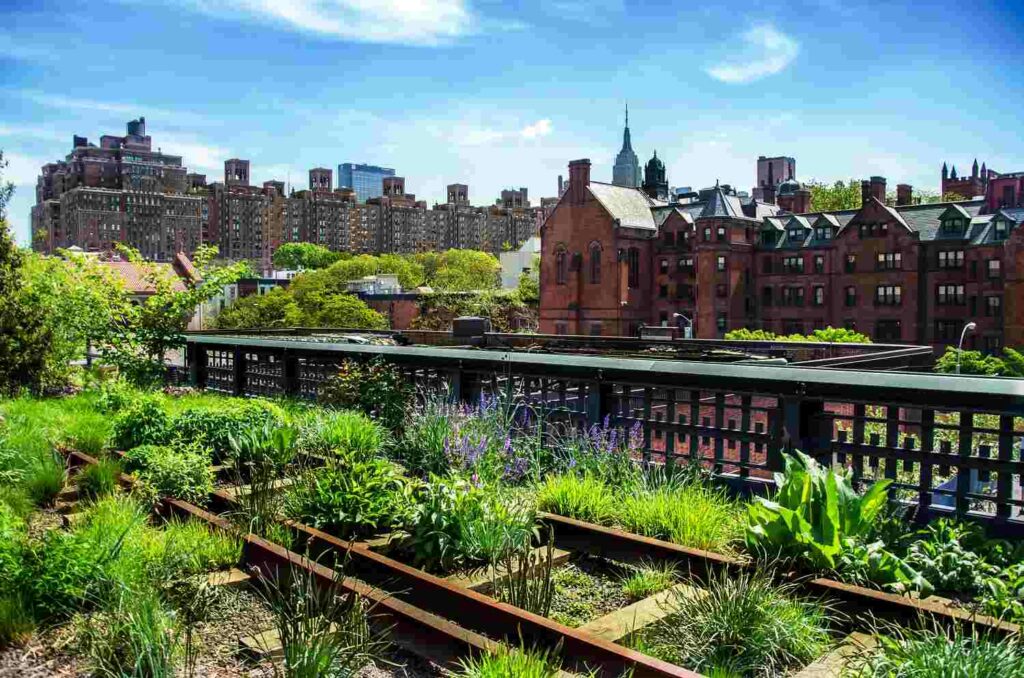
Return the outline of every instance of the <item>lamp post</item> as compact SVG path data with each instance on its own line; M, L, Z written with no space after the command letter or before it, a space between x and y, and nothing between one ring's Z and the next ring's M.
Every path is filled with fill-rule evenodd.
M958 346L956 362L956 374L960 375L960 365L962 349L962 346L967 333L976 330L976 323L972 321L969 322L963 327Z
M683 319L687 324L684 334L684 338L691 339L692 337L692 320L684 314L676 312L672 314L674 319L679 318Z

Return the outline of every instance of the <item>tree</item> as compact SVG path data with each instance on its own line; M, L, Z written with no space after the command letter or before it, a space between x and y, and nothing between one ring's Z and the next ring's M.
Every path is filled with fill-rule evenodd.
M299 270L313 270L325 268L338 261L341 257L340 253L334 252L323 246L312 243L301 242L299 243L285 243L275 250L272 260L275 267L280 269Z
M535 331L538 324L537 307L526 304L517 291L490 291L473 293L452 293L438 292L422 296L419 303L419 314L412 324L412 329L451 331L453 318L461 316L476 316L490 318L494 332Z
M753 330L744 328L729 331L725 335L725 339L730 340L811 342L844 343L872 343L868 336L845 328L834 328L830 326L824 329L816 329L809 335L792 334L788 335L781 335L762 329Z
M23 387L38 389L43 375L46 359L52 345L52 336L45 322L46 309L38 304L32 304L23 294L24 277L23 270L24 256L13 240L6 221L6 207L14 191L14 185L3 181L2 171L7 165L0 150L0 393L13 393Z
M387 329L388 325L387 319L381 314L370 308L360 299L350 294L339 294L329 297L316 313L307 318L306 326L363 329Z
M442 291L479 291L494 290L500 288L500 263L496 257L483 251L451 249L442 254L439 266L432 279L427 280L428 285Z
M859 209L861 205L861 190L859 182L851 178L846 182L838 180L831 185L817 181L811 181L807 185L811 192L811 209L816 212L830 212L854 209Z
M540 258L537 254L533 259L530 269L522 272L519 277L518 284L518 291L520 296L524 302L535 304L539 302L539 280Z
M301 311L296 304L290 292L284 288L277 287L262 295L257 294L237 299L230 307L224 309L216 318L216 326L221 329L283 328L289 326L288 318L301 317Z
M184 343L183 333L196 309L222 292L226 286L235 282L250 269L246 262L223 265L213 263L218 252L216 247L202 246L195 252L192 262L196 272L195 279L186 281L184 289L176 289L177 277L166 269L142 260L137 251L120 245L118 250L131 261L135 262L144 269L146 281L155 291L141 303L128 306L121 317L112 324L109 340L102 348L103 355L133 381L144 384L152 383L162 378L166 355L169 350L179 347Z
M959 373L965 375L995 376L1006 373L1006 366L1002 359L995 356L985 355L978 351L970 350L958 351L956 347L947 346L945 352L936 363L934 371L946 373L956 373L957 359L959 352Z

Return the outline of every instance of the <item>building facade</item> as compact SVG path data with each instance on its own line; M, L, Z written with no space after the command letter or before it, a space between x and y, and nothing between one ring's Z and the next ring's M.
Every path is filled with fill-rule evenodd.
M886 181L881 176L862 182L862 207L853 211L793 214L770 202L742 199L727 185L701 191L695 201L666 203L641 190L590 181L588 160L570 162L569 188L542 228L540 331L548 333L634 335L642 325L692 325L697 338L721 338L728 330L744 328L803 334L828 326L853 328L880 342L903 342L941 346L957 343L964 324L973 320L978 329L968 336L966 345L990 352L1024 343L1024 228L1024 204L1007 205L993 180L982 198L950 203L914 204L911 187L901 184L896 205L886 205Z
M338 166L338 186L350 188L355 192L357 202L364 202L369 199L381 197L383 193L383 179L395 176L395 169L356 163L343 163Z

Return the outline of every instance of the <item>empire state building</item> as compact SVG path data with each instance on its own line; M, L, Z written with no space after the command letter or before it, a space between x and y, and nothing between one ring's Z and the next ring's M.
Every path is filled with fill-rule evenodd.
M628 123L628 105L627 105L622 147L617 155L613 169L613 185L635 188L641 186L642 178L638 157L632 148Z

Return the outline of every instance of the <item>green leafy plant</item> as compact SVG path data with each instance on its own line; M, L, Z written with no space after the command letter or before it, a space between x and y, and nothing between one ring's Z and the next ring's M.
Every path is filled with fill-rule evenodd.
M289 678L349 678L372 661L381 657L389 646L386 632L374 630L372 624L373 606L357 595L341 587L343 576L339 573L334 583L324 585L314 574L303 569L293 568L257 578L257 590L270 611L273 625L282 646L282 674Z
M734 542L740 539L741 525L738 505L722 491L701 483L686 483L678 486L666 486L651 490L636 490L621 498L618 503L617 520L626 529L642 535L668 540L689 547L721 552L729 550Z
M322 456L340 456L350 459L363 460L378 456L386 443L388 436L386 429L378 422L357 411L329 412L322 417L316 419L302 431L300 446L305 452Z
M34 461L22 479L22 484L33 503L40 506L47 506L52 505L58 495L63 489L66 477L66 467L63 459L57 453L51 453Z
M250 432L281 427L284 423L284 416L279 407L266 401L252 399L211 407L196 407L187 409L174 417L171 425L176 438L186 444L195 444L209 448L212 452L215 461L221 461L232 452L231 439L240 437Z
M1000 569L994 574L983 578L981 583L982 591L980 598L982 608L985 613L992 616L1016 623L1024 622L1024 561L1020 561Z
M458 407L447 401L445 397L432 396L426 398L422 405L413 412L400 440L394 447L393 456L412 472L425 476L432 474L445 474L449 468L449 461L446 453L448 440L455 435L456 424L462 419Z
M509 540L511 548L495 557L490 567L492 591L495 598L530 612L546 617L550 613L554 591L552 579L554 552L554 538L553 531L549 526L546 543L546 547L542 553L535 552L530 543L516 544L514 539Z
M175 662L179 647L179 632L173 614L167 610L155 592L133 592L121 591L116 602L102 611L78 618L74 623L76 640L79 649L88 659L94 674L98 676L144 678L175 678Z
M114 421L113 434L113 444L120 450L128 450L143 445L163 445L170 442L172 431L170 418L157 398L150 396L138 398L119 412Z
M556 653L550 650L530 649L522 645L516 650L503 645L498 645L494 651L460 661L460 671L456 674L458 678L555 678L561 674L561 662Z
M970 592L980 587L984 575L993 574L998 570L987 564L982 557L971 547L984 541L980 527L941 518L925 527L920 539L911 544L905 557L906 564L916 569L936 590L944 592Z
M911 629L892 625L884 626L873 635L875 644L861 648L847 659L843 668L843 675L852 678L948 678L952 677L981 678L1000 676L1016 676L1024 674L1024 647L1017 636L1002 639L985 636L976 630L969 632L959 625L948 631L935 624L930 628Z
M321 404L344 409L359 409L381 422L387 428L396 431L401 430L413 399L414 391L398 368L378 358L365 364L347 360L343 362L337 374L322 385L318 399Z
M623 593L632 600L639 600L669 588L675 583L678 573L675 564L666 562L643 562L629 568L621 580Z
M210 466L211 461L209 455L205 450L197 448L186 449L158 446L146 446L145 456L139 460L138 449L132 451L130 458L134 464L137 460L141 468L136 475L143 485L151 489L160 497L169 497L204 505L213 489L213 472Z
M117 489L119 477L123 470L121 462L114 458L103 458L92 464L87 465L75 478L80 497L87 500L94 500L112 493Z
M404 476L396 465L386 460L372 459L348 464L331 464L324 468L310 470L300 475L289 489L285 502L285 511L288 516L317 528L325 529L343 538L358 538L401 527L412 516L418 483Z
M548 477L537 489L538 509L560 515L599 524L609 524L614 518L617 508L617 501L613 492L605 483L589 474L581 475L569 474Z
M775 585L765 574L723 573L711 577L704 591L677 590L665 605L669 615L653 629L658 639L678 664L705 673L724 675L781 675L818 657L831 645L829 610L820 604L798 597L795 585Z

